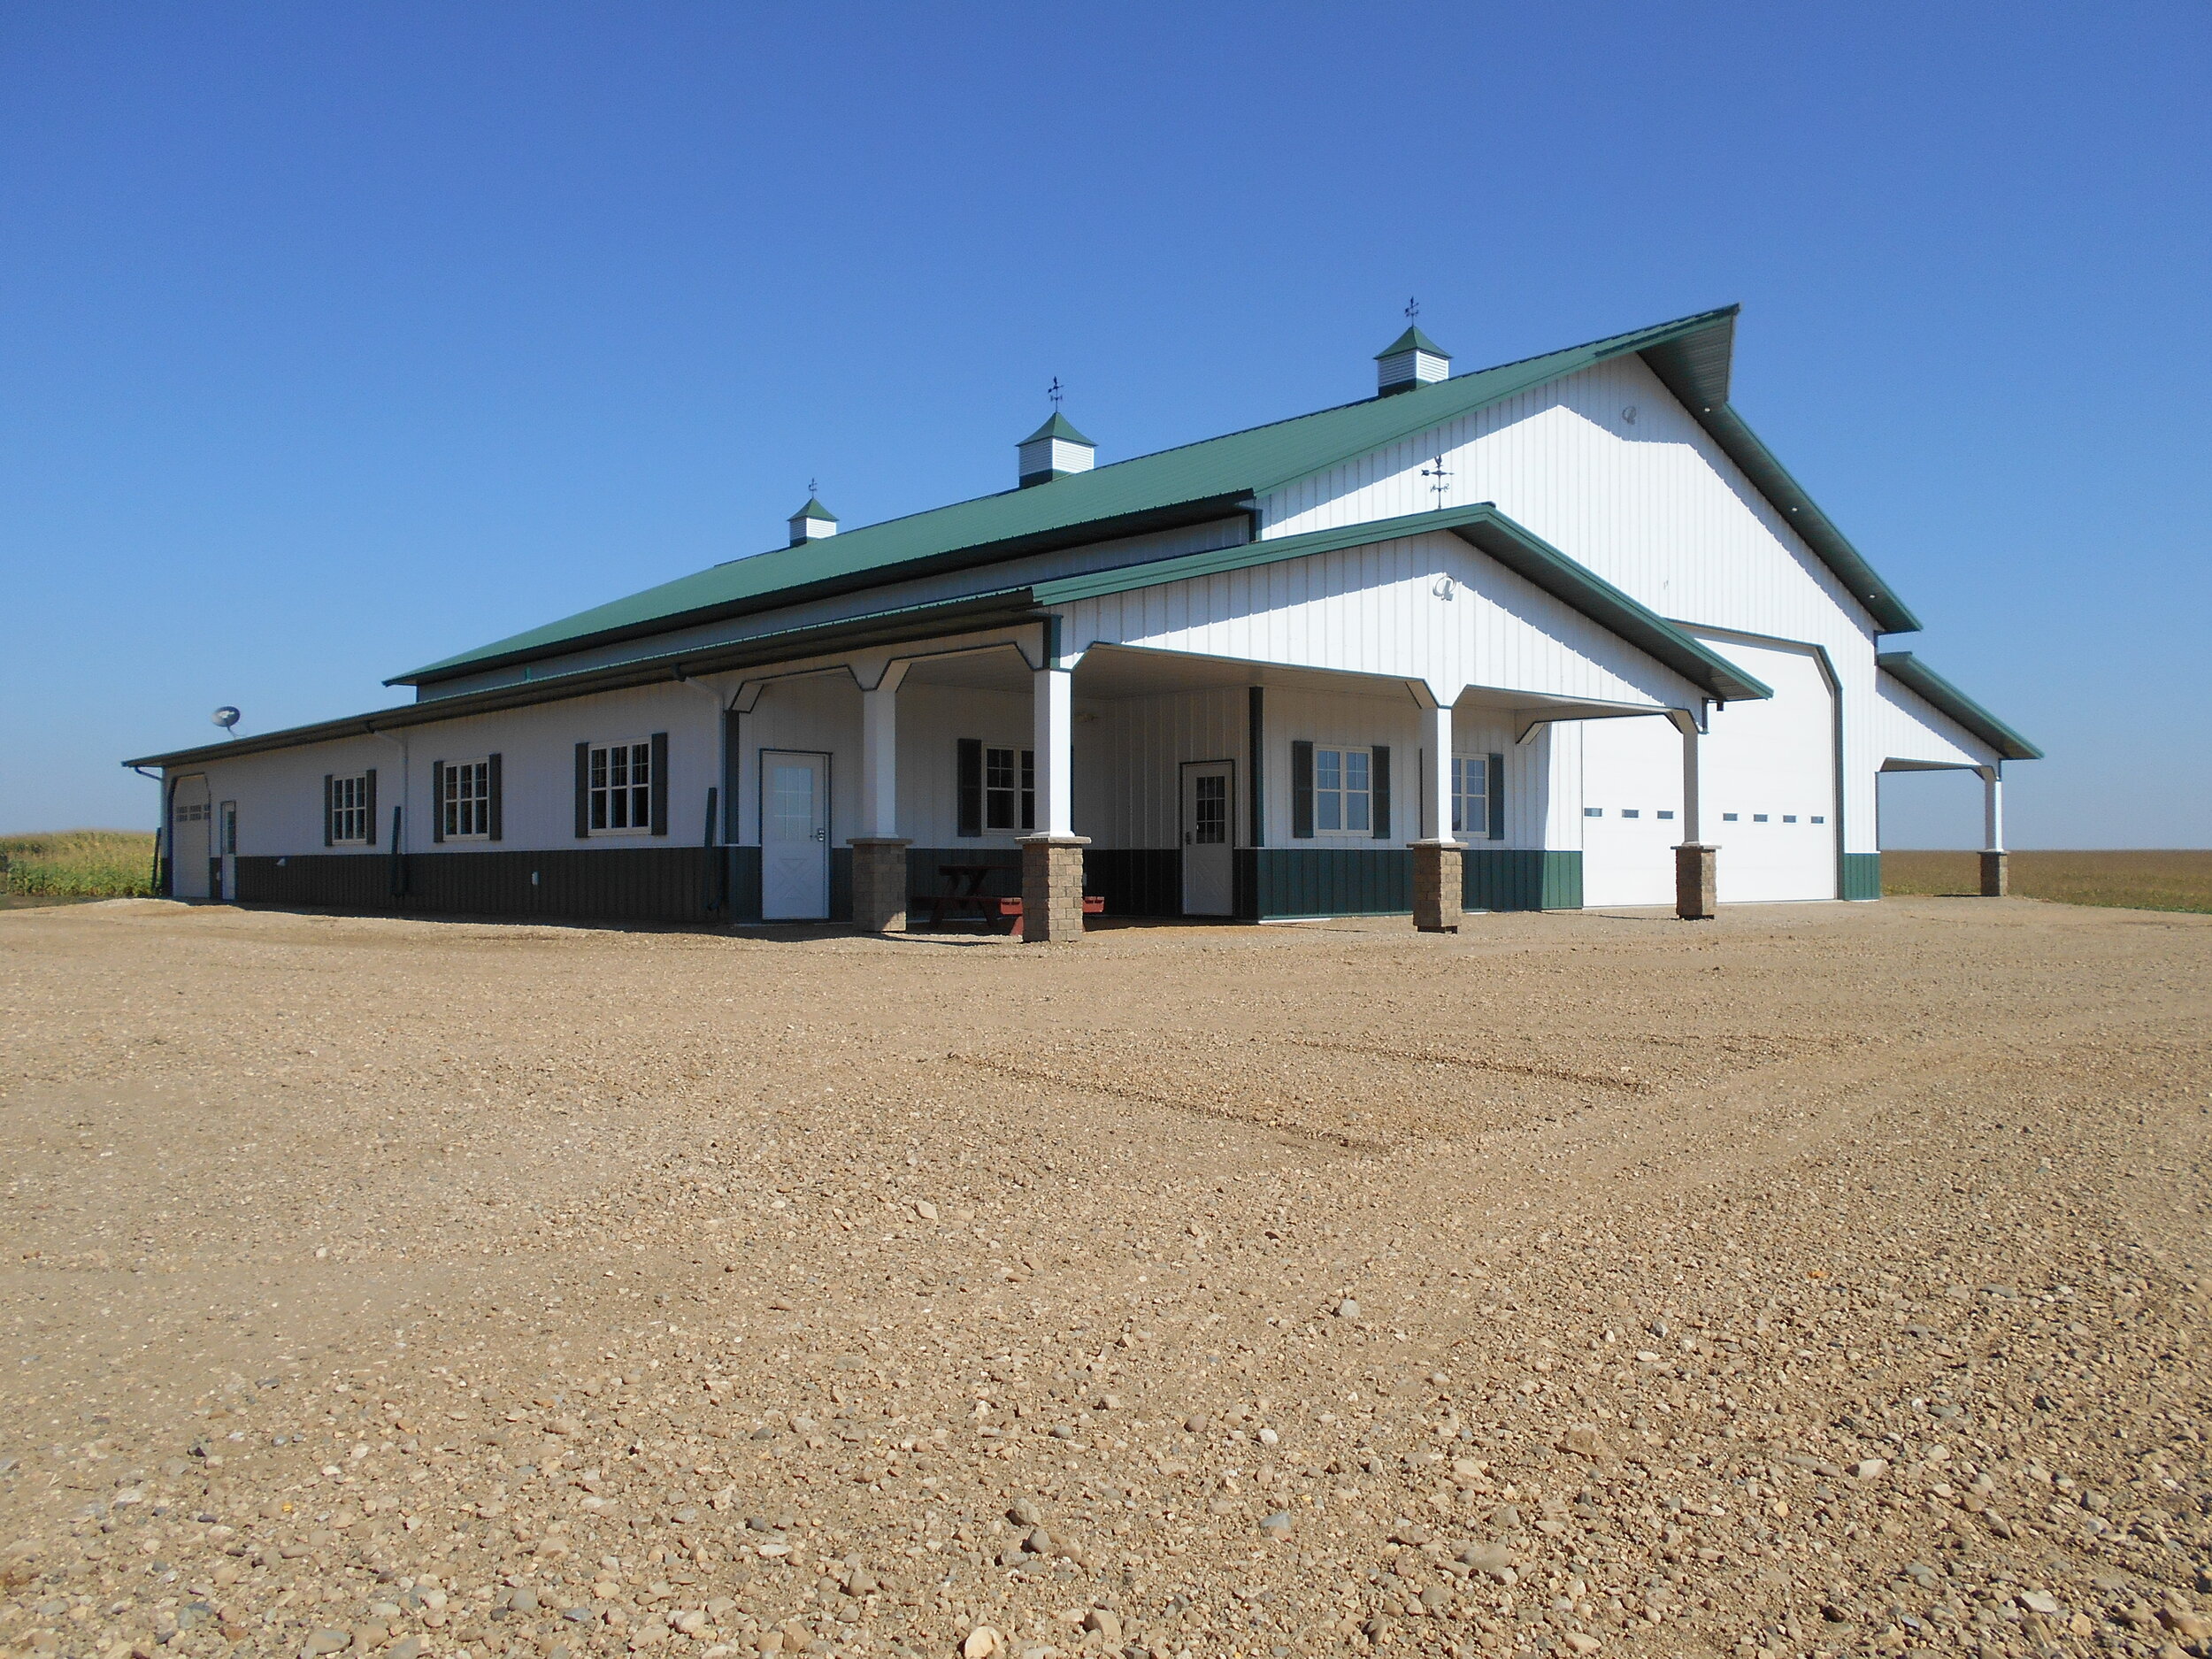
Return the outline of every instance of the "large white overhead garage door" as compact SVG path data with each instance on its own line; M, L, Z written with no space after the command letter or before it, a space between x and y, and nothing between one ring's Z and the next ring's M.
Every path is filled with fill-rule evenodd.
M1702 759L1702 829L1705 841L1717 845L1717 896L1721 902L1831 899L1838 897L1836 726L1834 695L1811 647L1747 643L1738 638L1701 634L1704 643L1774 689L1772 699L1732 703L1713 715Z
M1682 740L1676 727L1663 716L1593 719L1582 723L1584 819L1582 825L1584 906L1672 905L1675 895L1673 849L1681 840Z

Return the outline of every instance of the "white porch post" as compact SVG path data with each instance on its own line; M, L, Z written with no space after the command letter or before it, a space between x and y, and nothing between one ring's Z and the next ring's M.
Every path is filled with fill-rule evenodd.
M1451 820L1452 792L1453 710L1448 705L1423 710L1427 764L1421 807L1419 834L1422 839L1446 841L1455 840Z
M855 926L867 932L904 932L908 887L905 850L910 841L898 834L897 773L897 693L910 664L897 661L886 665L874 685L862 690L861 822L863 833L849 838L853 849L852 891Z
M1975 768L1984 783L1985 801L1985 845L1980 856L1980 890L1983 896L2006 897L2008 888L2008 859L2004 842L2002 811L2002 782L2001 764Z
M1695 711L1671 710L1669 717L1679 730L1683 741L1682 841L1676 849L1677 913L1679 919L1712 919L1717 910L1717 847L1703 841L1701 807L1701 718L1706 710L1702 708Z
M1022 933L1026 943L1075 942L1083 939L1084 849L1088 841L1074 834L1072 825L1072 675L1077 657L1060 654L1058 618L1054 618L1043 630L1042 662L1033 672L1034 829L1023 838Z
M890 664L876 686L863 692L862 825L868 837L894 837L897 835L897 695L909 664L903 662Z
M1451 821L1451 764L1455 689L1449 696L1423 681L1409 684L1422 714L1422 775L1416 823L1417 836L1410 840L1413 919L1419 932L1456 933L1463 912L1464 872L1462 844L1453 834Z
M1049 664L1033 672L1033 753L1036 833L1058 837L1072 836L1071 747L1072 741L1071 669Z

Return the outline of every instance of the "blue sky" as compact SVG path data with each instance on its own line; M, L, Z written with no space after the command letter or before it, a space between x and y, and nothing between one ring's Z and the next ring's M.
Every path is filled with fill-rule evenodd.
M257 731L380 706L387 675L705 565L777 544L810 478L849 525L1001 488L1054 375L1107 460L1363 396L1407 296L1465 369L1740 300L1735 403L1929 625L1907 644L2044 743L2052 758L2016 768L2009 808L2016 846L2212 845L2207 616L2212 616L2212 342L2207 334L2212 9L2196 0L2078 7L1515 5L774 7L693 3L158 6L30 1L0 28L0 831L154 821L155 793L116 761L211 737L206 710L233 702ZM1969 844L1979 826L1971 784L1942 776L1885 784L1887 845Z

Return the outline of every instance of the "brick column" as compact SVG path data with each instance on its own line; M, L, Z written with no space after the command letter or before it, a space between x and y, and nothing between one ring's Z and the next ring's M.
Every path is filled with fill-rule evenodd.
M888 836L852 837L852 913L855 926L864 932L897 933L905 931L909 884L906 852L910 840Z
M2000 850L1983 850L1979 856L1980 895L1986 897L2005 897L2008 891L2008 853Z
M1463 845L1452 840L1426 839L1409 843L1413 864L1412 907L1415 925L1420 932L1457 933L1462 913L1463 890Z
M1071 835L1034 834L1020 838L1022 855L1023 935L1026 942L1078 942L1083 938L1083 850L1089 843L1088 838Z
M1717 845L1694 842L1676 846L1676 870L1677 912L1678 919L1714 919L1717 909Z

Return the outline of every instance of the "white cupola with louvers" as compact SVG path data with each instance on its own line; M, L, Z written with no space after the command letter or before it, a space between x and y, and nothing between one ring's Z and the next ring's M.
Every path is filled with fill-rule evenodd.
M1047 422L1018 445L1018 484L1024 488L1046 483L1056 479L1093 470L1096 446L1056 411Z
M1409 326L1401 336L1377 356L1379 396L1417 389L1421 386L1448 379L1451 358L1417 326Z
M810 495L807 503L788 519L789 544L795 547L808 542L826 539L837 534L840 521L815 497Z

